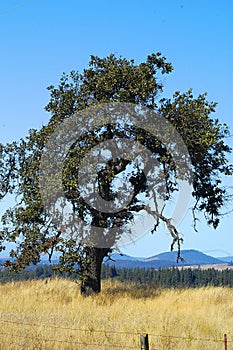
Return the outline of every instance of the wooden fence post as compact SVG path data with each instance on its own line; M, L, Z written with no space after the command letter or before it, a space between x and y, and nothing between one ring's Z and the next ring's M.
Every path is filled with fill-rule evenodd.
M227 334L224 334L224 350L227 350Z
M149 350L149 343L148 334L141 334L140 337L141 350Z

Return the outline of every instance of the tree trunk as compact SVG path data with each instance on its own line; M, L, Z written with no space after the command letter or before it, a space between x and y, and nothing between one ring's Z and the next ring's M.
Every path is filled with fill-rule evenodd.
M86 263L85 265L82 273L81 294L84 296L88 296L93 294L100 293L101 289L101 270L103 259L107 254L110 250L111 249L105 248L87 247L86 252L87 265Z

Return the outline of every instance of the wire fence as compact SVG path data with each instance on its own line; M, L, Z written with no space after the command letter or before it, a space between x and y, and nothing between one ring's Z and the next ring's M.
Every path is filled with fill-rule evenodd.
M143 333L145 335L152 340L152 344L159 344L161 339L163 340L163 345L149 348L149 343L143 343L139 341L142 337L142 333L138 332L106 330L99 330L84 328L60 326L53 324L47 324L24 322L16 320L4 319L0 318L0 350L18 349L22 348L29 349L30 340L33 345L33 349L38 350L69 349L86 349L87 347L106 350L122 349L149 350L175 349L174 343L181 343L187 346L194 342L205 344L203 348L208 349L212 349L212 344L218 344L218 349L230 350L229 346L233 349L233 339L229 339L225 333L222 339L218 338L212 338L190 337L164 334L148 333ZM68 331L69 335L63 339L59 339L52 334L51 336L47 337L40 332L36 332L33 334L31 329L28 333L25 327L33 327L37 329L46 328L47 332L51 334L49 330L62 331L60 332ZM1 327L5 324L12 325L13 330L5 329ZM24 334L19 334L17 326L24 327ZM133 336L134 340L133 344L128 345L129 336ZM119 339L113 337L114 335L125 336L121 343ZM97 333L102 336L98 342L95 341ZM90 334L92 337L80 336L80 333ZM76 337L81 339L80 341L75 339L71 333L75 332ZM207 348L207 343L212 343L210 348ZM188 349L188 347L182 347L182 349ZM115 339L118 342L111 342ZM168 345L166 346L166 340Z

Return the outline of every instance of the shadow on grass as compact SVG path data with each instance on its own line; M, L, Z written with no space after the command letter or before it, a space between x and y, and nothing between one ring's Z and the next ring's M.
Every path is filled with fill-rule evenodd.
M161 294L161 288L157 287L156 285L154 286L132 282L128 282L110 281L103 281L103 286L101 294L103 294L106 298L111 296L115 298L118 297L128 297L132 299L151 298L158 296Z

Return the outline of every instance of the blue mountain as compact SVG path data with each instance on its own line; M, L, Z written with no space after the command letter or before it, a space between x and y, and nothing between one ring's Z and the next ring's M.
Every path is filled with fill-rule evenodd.
M186 265L213 264L217 264L222 263L222 260L213 257L196 250L181 250L181 255L184 260L184 264ZM177 251L173 251L171 252L165 252L148 258L144 260L145 262L149 261L158 260L163 260L175 263L177 259Z
M218 259L206 254L196 250L182 250L181 255L184 260L183 262L179 261L177 264L177 251L170 252L166 252L155 255L148 258L142 258L132 257L125 255L114 254L110 257L114 260L105 260L105 263L109 265L114 265L119 268L137 268L135 267L144 268L157 268L155 269L162 268L171 267L199 265L210 264L221 264L225 262L221 259Z

